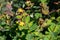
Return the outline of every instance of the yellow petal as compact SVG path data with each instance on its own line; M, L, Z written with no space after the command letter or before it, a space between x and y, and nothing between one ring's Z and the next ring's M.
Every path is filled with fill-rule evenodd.
M20 22L19 24L20 26L24 26L24 22Z
M19 12L23 12L25 11L21 8L20 8L16 11Z

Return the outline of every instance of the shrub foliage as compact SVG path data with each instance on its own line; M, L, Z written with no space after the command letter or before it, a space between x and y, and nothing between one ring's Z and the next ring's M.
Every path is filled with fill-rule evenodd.
M52 0L0 0L0 40L60 40L60 1L58 0L52 1L54 0L50 1Z

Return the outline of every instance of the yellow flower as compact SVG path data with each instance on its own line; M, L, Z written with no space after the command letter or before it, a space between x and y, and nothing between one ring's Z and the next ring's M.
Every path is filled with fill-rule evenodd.
M24 26L25 23L24 22L20 22L19 24L20 26Z
M25 11L21 8L20 8L16 11L19 12L23 12Z

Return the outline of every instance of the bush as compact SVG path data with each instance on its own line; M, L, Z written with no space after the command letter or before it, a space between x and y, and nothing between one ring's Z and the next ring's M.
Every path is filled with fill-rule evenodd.
M60 13L59 15L60 11L60 8L56 8L59 7L60 7L59 2L60 4L60 1L56 1L46 0L0 0L0 40L60 40L60 28L59 30L60 26ZM51 7L50 4L50 3L52 3ZM57 5L57 7L54 6Z

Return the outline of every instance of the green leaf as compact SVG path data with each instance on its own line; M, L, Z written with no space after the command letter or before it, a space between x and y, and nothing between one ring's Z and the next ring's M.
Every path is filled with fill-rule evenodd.
M6 40L6 37L4 36L0 36L0 40Z
M44 40L49 40L49 38L45 37Z
M5 2L5 0L0 0L0 3Z
M13 6L18 8L20 6L18 4L14 4Z
M33 24L33 21L32 21L28 24L29 26L30 28Z
M16 36L11 40L17 40L17 36Z
M24 26L18 26L19 30L28 29L28 26L26 25Z
M49 26L52 22L52 20L47 20L46 24L47 23Z
M41 1L43 3L44 3L48 0L38 0Z
M11 0L14 1L18 1L16 0Z
M22 16L18 15L15 17L18 19L22 18Z
M25 17L25 23L29 23L30 20L30 16L26 16L28 17Z
M4 29L5 27L5 31L9 31L10 30L10 26L5 26Z
M60 29L60 25L56 25L54 32L55 32L59 33Z
M41 17L43 16L39 13L35 13L35 17L37 20L40 16Z
M55 20L55 17L51 17L52 20Z
M51 24L48 29L50 31L48 32L53 32L55 29L56 24L55 23L51 23Z
M2 20L1 25L5 25L7 23L3 21Z
M26 39L29 40L33 40L33 38L34 34L27 34Z
M60 15L59 18L58 16L56 20L59 22L60 20Z
M38 26L35 24L34 24L28 29L31 31L35 30Z

